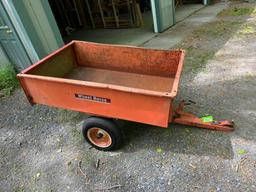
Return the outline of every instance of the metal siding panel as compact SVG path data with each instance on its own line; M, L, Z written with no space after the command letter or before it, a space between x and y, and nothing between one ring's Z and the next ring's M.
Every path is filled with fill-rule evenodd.
M158 31L161 32L167 29L175 24L174 13L175 15L174 11L173 6L174 8L174 0L164 0L160 1L155 1L155 5L158 27Z
M7 14L4 7L2 3L0 3L0 11L1 23L0 38L0 42L2 47L5 51L6 54L10 60L17 70L21 70L27 67L31 64L31 62L26 51L25 50L19 38L16 33L16 31L13 26L8 15Z
M6 66L6 65L10 64L10 62L7 56L1 46L0 44L0 59L1 57L0 62L0 67Z
M64 43L60 32L57 24L52 11L48 1L42 0L41 2L43 10L44 10L46 15L48 18L49 25L50 25L57 42L58 46L61 47L65 44Z
M22 0L24 1L15 0L15 6L17 7L21 5L22 5L22 8L17 8L19 13L22 16L27 16L23 18L25 22L26 27L32 29L28 29L28 33L34 33L31 40L36 49L39 53L41 58L45 57L48 54L54 51L64 45L63 41L59 32L50 8L48 4L48 1L44 0Z
M19 39L19 40L24 48L25 51L31 63L37 62L39 59L37 54L35 50L25 29L21 20L21 17L23 20L23 17L19 15L18 14L15 7L14 6L13 1L3 0L2 2L10 20L14 29L15 29L17 36ZM30 26L29 27L30 29Z
M35 26L30 23L32 23L32 19L28 13L27 9L25 6L25 1L17 0L12 0L16 10L18 14L22 19L22 23L28 35L35 50L38 55L39 58L41 58L45 57L48 53L45 49L43 45L40 40L39 35L36 31Z

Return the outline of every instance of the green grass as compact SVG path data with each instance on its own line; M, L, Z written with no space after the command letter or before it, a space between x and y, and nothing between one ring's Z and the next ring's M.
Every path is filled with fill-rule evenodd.
M230 34L230 33L234 32L234 30L238 28L242 23L237 21L216 21L214 22L208 23L198 29L193 32L194 35L199 36L207 36L207 38L215 38L226 34Z
M9 66L7 66L0 68L0 97L10 96L13 92L18 86L19 84L17 79L16 78L16 74L13 68L14 67L12 67L8 65Z
M184 72L197 72L199 71L205 73L210 73L206 67L207 62L214 57L216 53L231 36L233 36L242 24L242 22L236 21L225 21L221 20L219 21L214 21L203 25L193 31L193 33L180 43L176 45L175 49L186 49L186 54L185 61Z
M243 155L247 154L247 151L243 149L238 149L237 152L239 155Z
M240 35L256 35L256 25L249 24L245 24L247 25L243 25L238 31L237 34Z
M234 8L229 8L222 10L219 14L218 12L218 16L235 16L248 15L252 15L256 14L256 8L254 7L245 7L241 8L233 7Z

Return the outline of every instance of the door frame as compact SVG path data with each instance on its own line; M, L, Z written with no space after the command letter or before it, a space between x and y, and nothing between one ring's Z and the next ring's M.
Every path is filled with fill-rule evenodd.
M10 22L13 26L13 27L27 54L32 63L39 61L39 59L38 55L35 50L25 29L15 8L13 4L12 0L1 0L0 2L2 6L5 10L9 18Z
M159 15L156 8L156 1L159 1L157 0L151 0L151 7L153 19L154 32L157 33L161 32L160 29L159 23L158 18L159 20L158 15ZM171 11L172 11L173 19L174 22L173 23L174 26L176 23L175 15L176 13L175 6L173 6ZM210 0L202 0L202 4L204 5L208 5L210 4ZM175 5L174 3L173 5Z
M154 32L157 33L159 32L157 20L157 15L156 10L155 6L156 8L155 0L151 0L151 9L153 18L153 22Z
M159 16L159 10L157 10L156 3L159 0L151 0L151 7L153 19L154 32L157 33L162 32L164 31L160 29L160 25L161 21L159 21L160 17ZM175 15L175 11L174 0L172 0L172 9L170 11L172 12L173 22L172 26L176 24Z

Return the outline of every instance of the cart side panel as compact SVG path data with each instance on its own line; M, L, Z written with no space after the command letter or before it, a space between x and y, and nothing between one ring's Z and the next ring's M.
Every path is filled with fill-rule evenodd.
M133 47L129 47L110 45L99 44L93 43L75 41L74 48L77 59L78 64L88 67L98 68L112 70L136 73L142 74L153 75L168 77L175 76L179 62L182 53L181 51L177 51L157 50L141 48Z
M49 57L46 58L41 61L30 69L31 70L26 71L26 74L30 74L37 75L55 77L63 77L67 74L77 65L76 62L73 45L72 44L59 50L61 50L62 51L58 51Z
M171 102L170 98L146 95L115 90L104 88L90 87L74 83L62 82L47 80L47 76L43 79L27 77L24 75L19 75L19 78L27 96L29 97L31 103L41 104L88 113L96 115L133 121L164 127L168 127L169 113Z

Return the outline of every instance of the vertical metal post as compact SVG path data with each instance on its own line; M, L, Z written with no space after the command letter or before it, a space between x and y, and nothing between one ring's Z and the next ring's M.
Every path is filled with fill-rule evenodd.
M151 7L153 19L154 31L156 33L160 32L159 31L157 20L156 7L155 0L151 0Z

